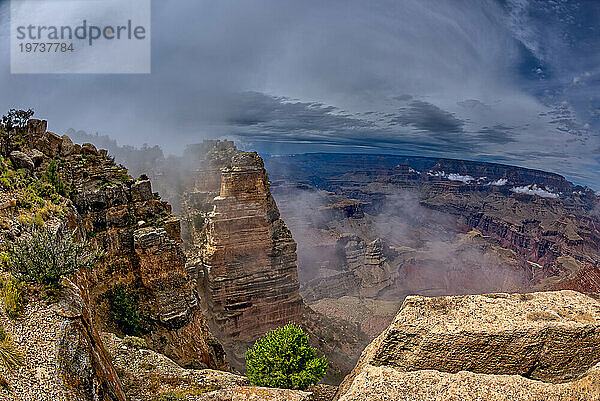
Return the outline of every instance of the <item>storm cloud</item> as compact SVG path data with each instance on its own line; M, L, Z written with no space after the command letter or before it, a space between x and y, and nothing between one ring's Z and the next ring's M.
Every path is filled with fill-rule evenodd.
M594 151L600 147L600 99L597 95L600 76L597 60L600 55L600 33L593 29L600 14L600 4L593 2L498 1L452 0L305 1L279 0L224 1L168 0L152 2L152 73L148 75L10 75L8 0L0 1L0 69L0 109L34 107L38 116L49 119L50 129L60 132L72 128L109 135L122 144L159 144L168 152L180 152L186 145L207 138L234 138L243 148L272 153L297 153L314 151L379 152L453 157L504 162L559 172L576 181L596 188L600 187L600 164Z

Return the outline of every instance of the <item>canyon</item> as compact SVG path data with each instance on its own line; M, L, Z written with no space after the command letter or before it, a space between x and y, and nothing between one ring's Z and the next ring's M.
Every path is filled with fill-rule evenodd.
M509 387L517 399L576 398L588 391L597 395L596 350L597 300L573 291L598 292L599 198L590 188L574 185L559 175L497 164L404 156L321 154L264 157L239 150L231 141L208 141L188 147L182 157L165 157L154 148L142 149L138 159L118 160L130 167L129 171L110 157L120 149L105 151L86 141L81 145L46 130L46 121L29 120L25 147L11 154L11 162L39 176L55 160L59 160L61 178L72 188L71 201L64 200L64 215L55 224L74 230L107 253L94 269L78 272L62 282L61 302L50 306L28 305L29 335L2 314L2 322L22 344L43 335L61 346L52 351L45 372L22 376L22 382L39 392L35 377L46 377L57 398L67 394L106 400L151 399L155 394L176 391L196 395L188 399L330 399L331 387L306 393L254 388L242 377L245 350L266 331L290 322L299 323L310 336L312 345L330 361L327 383L340 384L338 399L409 399L412 393L429 400L441 382L448 397L483 399L481 394L493 394L496 400L509 399L492 389ZM110 294L119 285L134 293L147 324L140 337L124 338L111 313ZM19 204L9 201L13 193L5 192L3 198L6 238L20 235ZM516 324L523 328L519 342L510 336ZM478 360L482 346L495 362ZM517 360L525 348L531 357ZM461 343L460 353L448 344ZM473 327L469 333L451 328ZM33 315L45 320L36 325Z
M431 296L493 292L497 291L516 292L568 289L586 292L596 292L600 283L600 224L596 213L600 197L589 188L575 185L556 174L499 164L432 158L385 155L308 154L267 157L265 163L273 181L272 190L284 218L298 244L298 262L302 296L315 310L360 324L363 331L372 338L388 326L406 296L416 294Z

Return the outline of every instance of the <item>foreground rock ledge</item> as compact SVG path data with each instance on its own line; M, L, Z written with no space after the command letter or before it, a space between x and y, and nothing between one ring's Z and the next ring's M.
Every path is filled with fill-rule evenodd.
M347 393L339 401L385 400L404 401L510 401L591 401L600 399L600 366L593 367L587 375L576 381L559 384L544 383L515 375L491 375L462 372L454 374L430 370L411 372L402 372L390 367L377 367L368 365L355 379Z
M600 376L595 366L600 360L600 303L597 297L569 291L525 294L496 294L430 298L413 296L406 299L393 323L365 349L355 369L341 384L337 399L358 400L368 394L372 400L437 399L443 395L457 399L551 399L600 399ZM557 398L552 394L561 394L561 398Z

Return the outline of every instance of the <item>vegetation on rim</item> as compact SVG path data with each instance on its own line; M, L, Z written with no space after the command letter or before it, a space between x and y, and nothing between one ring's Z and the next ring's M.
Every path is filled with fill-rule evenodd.
M309 345L309 337L297 324L290 324L276 329L269 332L249 349L246 355L246 366L248 378L252 384L259 386L306 390L311 385L320 381L325 375L328 365L324 356L316 357L316 350Z
M35 284L53 287L57 287L61 278L72 273L81 268L91 268L98 260L101 255L100 251L89 251L89 244L85 241L76 241L75 233L67 234L45 227L41 228L33 227L29 235L6 242L6 252L9 258L11 272L19 280Z

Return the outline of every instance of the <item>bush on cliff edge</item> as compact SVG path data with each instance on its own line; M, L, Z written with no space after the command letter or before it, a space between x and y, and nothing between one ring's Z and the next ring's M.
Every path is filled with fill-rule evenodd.
M315 349L309 345L309 336L298 325L290 324L271 331L264 337L258 340L248 351L246 355L246 364L247 374L252 384L259 386L305 390L309 386L320 381L325 374L328 365L324 356L317 358Z
M77 241L75 233L64 233L44 226L40 228L32 227L26 235L6 243L6 249L12 274L19 280L32 283L56 288L61 278L74 272L79 269L92 268L101 256L102 252L95 250L90 250L90 245L85 241Z

